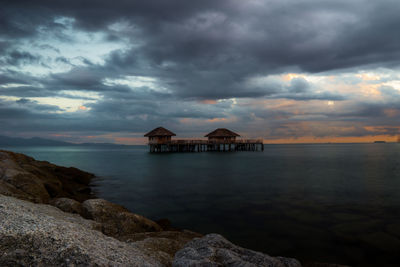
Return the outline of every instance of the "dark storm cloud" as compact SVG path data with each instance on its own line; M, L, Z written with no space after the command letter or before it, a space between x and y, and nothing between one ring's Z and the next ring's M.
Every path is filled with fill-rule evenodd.
M95 133L100 133L109 132L111 128L120 131L128 131L133 132L142 131L143 127L150 128L154 125L160 124L163 120L173 125L177 123L174 119L164 117L162 118L150 116L146 119L138 117L134 119L127 118L128 110L127 104L120 109L127 113L112 113L119 110L116 105L112 105L113 109L111 112L96 112L82 116L77 113L70 113L56 114L55 111L60 111L57 106L37 104L38 102L21 99L13 102L0 100L0 119L2 127L0 133L4 131L13 131L17 134L23 132L36 132L41 131L54 132L85 131ZM139 115L143 113L140 110L140 114L135 114L129 111L129 116Z
M314 88L308 81L303 78L294 78L290 81L290 85L283 89L278 91L280 92L274 97L291 99L298 100L333 100L340 101L346 99L342 95L329 92L318 92L318 88Z
M297 100L334 100L338 101L347 99L345 96L337 93L327 92L319 92L319 88L316 88L305 79L300 77L301 78L293 78L288 85L280 80L272 79L266 79L251 85L250 84L250 88L256 89L259 94L258 96L265 96L269 98L283 98Z
M351 98L346 94L326 91L301 78L295 78L289 83L265 81L257 84L248 83L251 78L291 72L319 73L324 71L339 72L346 68L355 70L376 67L398 68L400 60L400 36L398 32L400 6L397 1L386 0L324 1L311 0L291 1L243 1L239 0L225 1L206 0L202 1L171 0L123 1L57 1L51 0L23 1L5 0L0 11L0 95L21 98L16 103L0 106L1 123L5 128L34 130L39 123L43 129L65 131L73 129L84 131L138 131L160 124L168 124L178 127L181 118L207 119L226 118L233 114L237 119L235 126L261 118L278 128L294 118L294 112L232 106L232 102L219 102L214 105L203 105L198 101L240 98L343 101ZM368 121L372 123L395 123L387 109L397 110L398 90L383 86L380 91L384 97L384 103L359 103L352 111L333 114L326 112L303 114L308 121ZM104 63L93 63L86 54L70 58L56 44L39 44L37 37L49 36L59 43L73 46L79 37L78 31L87 34L101 33L105 42L123 43L124 47L109 51L103 57ZM56 108L25 99L44 96L78 98L67 94L66 90L98 92L102 99L86 105L90 109L85 113L55 114ZM67 65L70 70L35 76L15 69L29 64L32 70L38 65L53 71L45 58L51 53L55 54L54 63ZM128 76L152 78L166 90L145 85L131 86L117 84L107 84L106 80L124 79ZM17 115L20 123L16 127L6 113ZM44 52L45 56L35 54L34 49ZM21 84L26 86L7 86L7 84ZM72 31L71 35L63 34L66 30ZM81 95L80 99L92 99Z
M90 88L101 86L102 74L100 73L94 72L86 68L75 68L70 71L66 73L55 74L51 75L51 83L58 84L64 86L75 88L79 88L83 89L90 90Z
M0 118L5 125L15 125L19 127L23 128L25 124L31 120L37 121L43 119L54 118L57 117L53 114L49 114L48 111L54 112L60 110L58 106L48 105L43 105L39 104L35 101L24 99L23 98L16 101L6 101L0 100ZM14 123L16 119L21 123ZM2 129L4 130L8 128Z
M170 61L187 64L189 60L199 68L219 68L234 69L243 72L250 67L252 71L263 69L267 71L295 66L307 71L318 71L369 64L384 63L388 64L397 63L399 55L398 47L400 40L396 27L400 22L400 5L395 1L386 0L377 2L365 1L297 1L285 4L280 1L203 1L199 2L177 1L85 1L85 5L78 1L6 1L4 10L5 14L3 32L16 32L13 24L21 26L43 25L59 28L59 24L48 21L57 16L68 16L76 19L76 26L91 31L106 31L109 24L120 21L128 21L140 29L140 37L145 38L146 44L142 52L155 63Z
M313 1L297 1L289 5L283 4L279 1L271 1L257 9L251 4L241 4L235 1L230 1L231 5L218 7L203 5L209 9L201 9L189 19L187 15L171 18L155 19L150 22L146 20L138 22L144 29L143 34L149 41L144 51L151 60L156 63L171 61L182 63L190 62L199 69L217 69L222 68L228 71L235 71L245 74L249 71L265 71L272 72L292 67L298 67L306 71L318 71L369 64L398 62L399 54L398 50L399 38L394 25L399 25L400 20L397 14L400 8L395 2L385 1L375 4L365 1L339 1L330 4ZM208 10L210 14L201 14Z
M13 83L20 83L21 81L21 80L11 77L7 75L4 75L0 74L0 85L4 84Z
M39 87L31 86L18 86L14 87L0 87L0 95L5 96L26 97L47 97L56 96L60 93L56 91L53 91ZM14 81L18 82L18 79Z

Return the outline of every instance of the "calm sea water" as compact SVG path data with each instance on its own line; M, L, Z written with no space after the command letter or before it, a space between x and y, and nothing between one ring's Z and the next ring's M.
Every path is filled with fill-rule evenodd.
M154 219L169 218L174 226L204 233L218 232L239 245L274 255L295 257L304 261L318 261L365 266L386 266L400 264L400 144L313 144L309 145L266 145L264 152L224 152L160 154L149 154L145 146L118 148L90 147L15 147L6 149L24 153L41 160L46 160L60 165L76 167L94 173L99 177L93 183L96 192L101 197L125 206L132 211Z

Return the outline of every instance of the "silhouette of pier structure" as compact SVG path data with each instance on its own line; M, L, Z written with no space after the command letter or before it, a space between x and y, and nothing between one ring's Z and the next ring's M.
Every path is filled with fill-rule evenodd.
M219 128L204 136L208 138L207 140L198 140L194 139L190 140L185 139L183 140L173 140L171 136L176 136L176 134L162 127L159 127L144 135L144 136L149 138L148 144L151 153L172 152L204 152L217 151L221 152L238 151L263 151L264 149L263 140L259 139L237 139L240 135L224 128Z

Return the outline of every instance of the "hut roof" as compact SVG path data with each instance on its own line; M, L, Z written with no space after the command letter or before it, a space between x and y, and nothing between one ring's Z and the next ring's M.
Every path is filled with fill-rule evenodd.
M162 136L176 136L176 134L162 127L158 127L149 132L144 135L145 137Z
M204 136L207 137L236 137L240 136L240 135L229 130L225 128L219 128L211 132Z

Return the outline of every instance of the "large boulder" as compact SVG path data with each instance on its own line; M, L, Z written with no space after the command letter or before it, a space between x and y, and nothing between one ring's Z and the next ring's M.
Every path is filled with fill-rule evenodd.
M196 238L186 244L183 249L179 250L176 254L172 265L176 267L199 266L205 266L209 267L218 266L235 266L258 267L262 266L275 267L301 267L300 262L295 259L279 257L272 257L265 254L240 247L233 244L220 235L216 234L209 234L201 238Z
M1 192L4 194L12 196L19 197L23 199L35 202L46 202L49 200L50 196L45 187L45 184L41 180L31 173L27 171L20 166L20 161L16 158L15 158L13 153L9 153L4 151L0 151L0 179L2 182L0 185L2 187Z
M57 208L47 205L33 203L6 196L0 195L0 266L162 266L164 265L140 244L122 242L111 237L106 236L96 229L97 223L84 219L78 215L63 212Z
M38 203L47 203L54 198L67 197L81 202L92 197L89 184L94 175L74 168L68 168L55 165L45 161L37 161L32 158L25 155L8 151L0 150L0 193L26 200Z
M4 195L11 196L21 199L27 200L30 201L34 201L35 197L24 192L13 185L5 181L0 178L0 194ZM1 178L1 173L0 176ZM1 172L1 168L0 170Z
M120 239L132 234L146 232L162 231L162 228L155 222L140 215L132 213L124 207L110 202L103 199L90 199L83 202L82 204L84 211L84 217L95 221L101 223L103 233Z
M73 213L82 215L84 214L84 210L81 203L75 200L68 198L54 198L56 199L52 199L49 204L58 208L65 212Z
M163 264L169 266L170 266L177 251L184 247L185 244L191 240L196 237L201 237L201 234L186 230L180 231L172 231L150 232L133 234L126 237L125 241L129 243L133 244L137 247L147 252Z

